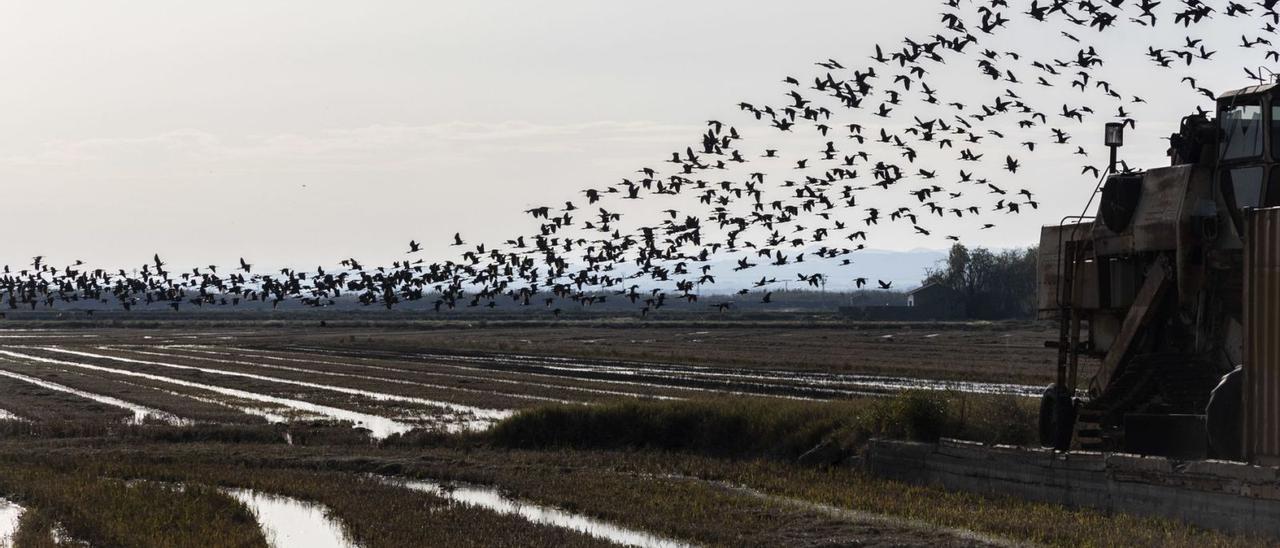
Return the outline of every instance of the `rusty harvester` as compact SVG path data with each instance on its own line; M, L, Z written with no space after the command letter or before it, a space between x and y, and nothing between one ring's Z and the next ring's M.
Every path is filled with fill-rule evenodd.
M1065 450L1073 447L1194 458L1210 457L1273 463L1280 461L1280 206L1280 143L1280 84L1229 91L1217 100L1216 120L1204 114L1185 117L1170 144L1171 165L1138 172L1110 172L1102 186L1097 216L1068 218L1064 224L1044 228L1041 232L1038 300L1041 317L1059 320L1059 338L1048 343L1058 349L1058 378L1041 399L1040 433L1043 444ZM1101 360L1092 379L1079 379L1081 357ZM1123 126L1108 124L1107 141L1113 152L1121 143Z

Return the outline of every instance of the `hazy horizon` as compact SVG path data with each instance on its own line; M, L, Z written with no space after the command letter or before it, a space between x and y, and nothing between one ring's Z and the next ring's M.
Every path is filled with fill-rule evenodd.
M0 91L0 175L13 199L2 226L16 236L0 254L0 264L25 265L37 254L58 265L76 261L114 269L143 264L156 252L176 266L232 265L242 256L257 264L310 268L353 256L373 265L401 259L411 238L420 242L429 261L454 257L448 246L453 232L493 245L537 227L522 209L580 199L579 189L616 183L694 141L711 118L736 123L754 146L765 146L774 136L737 111L739 100L774 101L787 89L780 77L815 71L814 61L836 56L852 66L866 65L876 43L892 46L904 35L919 35L938 27L931 3L926 16L885 1L807 3L801 6L717 1L691 5L669 1L632 5L572 1L535 5L507 0L478 6L436 2L297 2L178 5L160 2L9 5L0 28L0 66L6 67L8 84ZM1019 173L1043 205L1039 210L1002 218L998 231L954 227L968 245L1006 248L1036 244L1039 227L1080 211L1092 190L1074 158L1045 156ZM1121 155L1137 167L1163 164L1163 140L1181 116L1203 102L1181 87L1162 104L1133 105L1140 123ZM1132 95L1178 84L1175 73L1156 73L1140 82L1128 73L1151 70L1140 55L1116 53L1099 73L1115 75ZM867 246L880 249L947 248L938 234L933 244L887 229ZM1046 43L1033 25L1022 25L999 38L1031 56ZM1242 75L1206 64L1196 72L1219 90L1246 84ZM1073 133L1099 163L1102 115ZM935 84L965 87L974 69L959 63L933 75ZM1142 50L1113 31L1095 39L1101 48ZM1165 26L1159 37L1180 42L1182 30ZM654 214L641 202L633 220Z

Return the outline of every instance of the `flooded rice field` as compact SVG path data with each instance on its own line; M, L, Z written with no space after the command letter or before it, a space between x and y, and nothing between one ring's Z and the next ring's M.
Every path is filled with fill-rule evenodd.
M876 481L856 467L856 449L831 445L837 435L861 440L864 412L923 397L965 402L971 417L954 428L980 435L1023 436L1006 418L1027 416L1052 369L1053 353L1038 342L1044 330L974 326L923 332L905 328L644 327L377 329L261 326L257 328L0 329L0 546L52 539L106 546L636 546L841 545L984 546L1016 543L1123 545L1128 537L1110 537L1109 516L1083 516L1015 501L965 498L936 489ZM1230 545L1166 523L1124 522L1144 530L1133 538L1143 545ZM801 458L825 447L825 466L812 466ZM557 408L492 426L517 413L550 405ZM603 403L649 401L654 404L592 407ZM911 390L907 399L880 398ZM1090 524L1055 529L1043 524Z
M795 362L796 355L784 355L770 365L620 358L549 354L535 344L538 353L475 349L475 331L455 337L464 349L434 348L434 333L355 331L387 337L386 341L342 332L237 329L221 330L150 330L0 329L0 382L34 391L28 399L6 402L0 420L77 420L81 417L119 416L122 422L137 424L277 423L327 421L346 423L379 439L420 429L445 431L482 430L518 410L546 404L587 404L624 399L676 400L721 395L820 400L886 395L910 389L1035 397L1042 391L1042 384L1006 382L1019 375L996 375L978 381L923 374L943 366L926 360L896 376ZM898 348L914 348L902 342L909 337L924 349L944 345L936 360L943 361L1003 348L1031 357L1027 335L979 331L965 339L952 334L849 335L871 345L897 338ZM661 344L666 336L674 349L739 338L739 334L718 330L683 331L641 340L646 344ZM781 334L766 335L777 339L776 348L807 350L809 343ZM611 330L579 341L622 344L616 336L626 330ZM59 408L50 408L49 397L36 404L37 396L54 393ZM968 353L956 348L971 340ZM426 337L422 344L411 344L415 337Z
M149 420L176 425L181 425L187 422L170 413L146 407L111 397L69 387L8 371L0 370L0 375L43 388L80 397L109 406L116 407L130 411L132 415L128 421L132 424L143 424Z

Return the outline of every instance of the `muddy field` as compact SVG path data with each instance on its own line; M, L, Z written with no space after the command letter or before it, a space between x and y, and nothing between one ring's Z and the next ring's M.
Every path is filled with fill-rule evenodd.
M1042 345L1052 332L1038 324L960 324L925 326L779 326L597 327L494 327L448 326L425 329L301 327L126 329L0 329L0 388L8 395L0 406L5 414L29 421L122 420L170 424L221 423L250 424L313 420L347 420L370 430L376 438L420 428L478 429L517 410L550 403L592 403L622 399L678 399L731 395L818 399L845 399L919 389L1034 397L1052 380L1055 353Z
M741 400L754 415L809 413L833 425L884 420L855 416L904 390L1001 403L986 415L1029 423L1035 396L1052 377L1053 352L1042 347L1051 332L1035 324L902 326L698 325L625 328L614 326L263 326L125 328L10 328L0 332L0 546L6 536L25 547L75 543L170 546L202 539L204 545L306 545L311 546L496 545L999 545L1014 542L1175 544L1236 543L1234 539L1159 521L1102 515L1010 500L993 501L876 480L845 466L817 470L790 462L807 444L780 461L770 450L712 459L705 450L624 451L561 448L519 449L488 433L494 425L524 411L591 409L627 402L705 402L706 409ZM978 421L978 404L960 415ZM132 524L129 512L155 518Z

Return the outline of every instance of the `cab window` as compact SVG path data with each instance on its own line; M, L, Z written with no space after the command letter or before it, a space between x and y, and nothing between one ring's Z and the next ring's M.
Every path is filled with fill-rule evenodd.
M1264 177L1264 171L1261 166L1230 169L1226 170L1223 175L1225 184L1224 188L1228 193L1229 205L1237 212L1247 208L1255 208L1263 205Z
M1263 124L1262 107L1255 101L1251 104L1241 104L1232 106L1225 109L1219 119L1222 132L1222 137L1220 155L1225 160L1230 160L1250 158L1261 156L1263 149Z
M1270 128L1272 147L1272 155L1274 160L1280 160L1280 147L1275 146L1275 143L1280 143L1280 106L1271 106ZM1273 176L1273 181L1276 179Z

